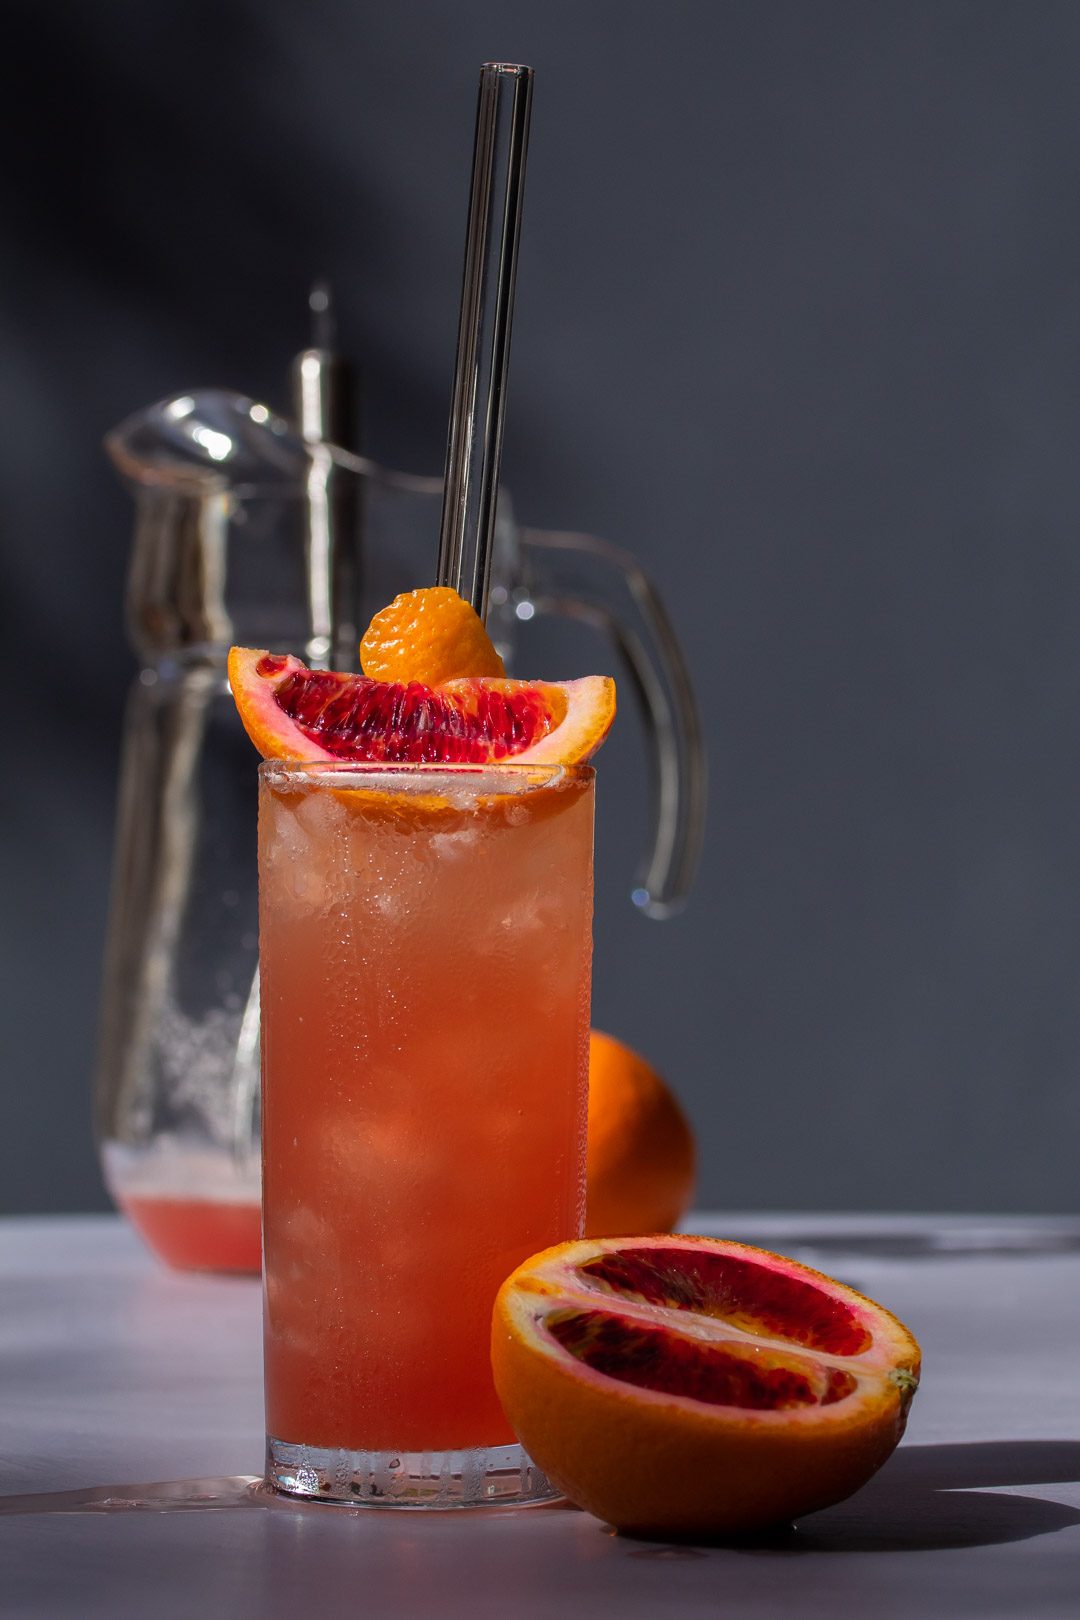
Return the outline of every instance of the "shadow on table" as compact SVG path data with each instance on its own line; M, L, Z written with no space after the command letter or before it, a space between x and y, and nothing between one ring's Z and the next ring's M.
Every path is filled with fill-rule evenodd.
M228 1477L80 1488L68 1491L0 1496L0 1516L35 1514L67 1514L151 1512L160 1513L259 1508L267 1504L256 1476L232 1476Z
M785 1528L722 1545L747 1554L796 1556L804 1553L911 1552L976 1546L1022 1540L1080 1524L1080 1509L1038 1497L986 1493L993 1489L1080 1481L1080 1441L1004 1441L903 1447L855 1497ZM636 1557L693 1556L692 1549L666 1545L635 1550Z
M1022 1540L1080 1524L1080 1509L1038 1497L987 1493L993 1490L1080 1481L1080 1441L1004 1441L903 1447L868 1485L846 1502L800 1521L798 1525L721 1545L747 1555L792 1556L806 1553L899 1552L969 1547ZM242 1476L0 1497L0 1515L255 1510L278 1507L306 1513L308 1507L262 1492L253 1476ZM636 1559L708 1557L704 1544L640 1543L628 1553Z
M914 1551L973 1546L1022 1540L1080 1524L1080 1509L1038 1497L990 1493L990 1489L1080 1481L1080 1442L1013 1441L902 1447L878 1477L853 1499L802 1522L795 1532L796 1551Z

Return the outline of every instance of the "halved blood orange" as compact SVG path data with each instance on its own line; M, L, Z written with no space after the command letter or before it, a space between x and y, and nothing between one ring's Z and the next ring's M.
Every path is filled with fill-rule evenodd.
M767 1527L838 1502L856 1490L886 1461L901 1437L920 1371L920 1347L892 1314L846 1286L789 1259L741 1244L699 1237L666 1236L567 1242L533 1257L510 1276L499 1292L493 1316L492 1359L496 1387L510 1423L531 1456L573 1502L628 1533L686 1537L728 1535Z
M615 686L609 677L592 677L561 683L480 678L458 679L433 688L417 682L383 682L359 675L308 669L298 658L233 646L228 661L229 680L238 711L251 740L264 757L314 762L335 760L371 763L478 764L502 761L543 764L568 764L586 761L604 740L615 714Z

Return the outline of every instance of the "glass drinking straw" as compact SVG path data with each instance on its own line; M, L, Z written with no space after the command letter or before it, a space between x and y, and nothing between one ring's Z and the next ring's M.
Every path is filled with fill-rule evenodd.
M486 617L493 530L495 522L531 100L533 69L519 64L486 63L481 70L458 341L449 430L438 566L438 585L452 587L469 600L482 619Z

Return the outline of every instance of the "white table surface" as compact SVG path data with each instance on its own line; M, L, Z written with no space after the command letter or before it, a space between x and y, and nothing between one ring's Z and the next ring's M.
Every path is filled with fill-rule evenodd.
M419 1514L375 1512L259 1497L248 1483L261 1467L260 1298L258 1283L168 1274L149 1258L126 1227L112 1217L4 1219L0 1229L0 1610L6 1620L266 1620L352 1616L531 1620L535 1617L783 1616L902 1620L1076 1620L1080 1613L1080 1221L762 1216L699 1217L687 1227L762 1241L851 1281L895 1310L923 1342L926 1367L904 1445L874 1481L848 1503L801 1521L794 1532L745 1547L677 1547L618 1538L593 1518L566 1506Z

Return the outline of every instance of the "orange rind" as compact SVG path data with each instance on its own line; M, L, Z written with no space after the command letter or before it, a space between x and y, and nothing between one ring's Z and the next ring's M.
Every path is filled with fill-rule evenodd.
M590 1035L586 1236L602 1236L670 1230L689 1207L693 1195L696 1157L694 1136L676 1097L646 1060L617 1039L594 1029Z
M428 587L401 594L374 616L360 644L361 667L365 677L382 682L399 683L417 682L435 688L461 678L502 678L505 674L503 663L474 608L450 587Z

